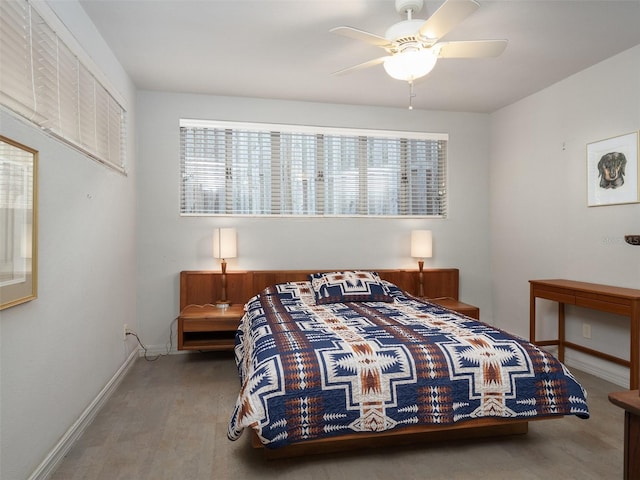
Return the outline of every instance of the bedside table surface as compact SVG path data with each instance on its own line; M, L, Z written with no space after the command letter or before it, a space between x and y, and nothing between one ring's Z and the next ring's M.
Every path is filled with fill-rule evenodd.
M480 311L478 307L468 304L462 302L449 297L441 297L437 298L428 298L424 300L432 303L457 312L468 316L477 320L479 320Z
M232 305L223 308L210 304L204 305L189 305L183 309L179 316L182 319L204 319L208 318L217 319L223 319L227 318L236 319L242 317L244 314L244 307L241 305Z

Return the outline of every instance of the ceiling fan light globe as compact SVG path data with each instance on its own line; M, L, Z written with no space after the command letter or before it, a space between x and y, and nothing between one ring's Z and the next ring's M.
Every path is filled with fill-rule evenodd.
M437 58L431 51L422 49L422 50L407 51L385 58L383 66L388 75L395 79L406 81L412 81L427 75L435 66Z

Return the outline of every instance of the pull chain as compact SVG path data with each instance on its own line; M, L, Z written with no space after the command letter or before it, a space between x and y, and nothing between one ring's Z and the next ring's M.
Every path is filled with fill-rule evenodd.
M407 83L409 83L409 104L408 108L409 110L413 110L413 108L412 101L415 96L415 94L413 88L413 81L411 80Z

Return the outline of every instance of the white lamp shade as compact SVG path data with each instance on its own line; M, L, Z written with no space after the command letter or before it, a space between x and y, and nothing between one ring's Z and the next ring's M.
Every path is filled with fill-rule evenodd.
M435 66L437 58L431 51L422 49L423 50L408 50L385 58L383 66L388 75L395 79L407 81L412 81L428 74Z
M236 232L236 228L220 228L214 230L213 239L213 254L214 258L221 259L235 258L237 255Z
M428 230L414 230L411 234L411 256L415 258L432 258L432 232Z

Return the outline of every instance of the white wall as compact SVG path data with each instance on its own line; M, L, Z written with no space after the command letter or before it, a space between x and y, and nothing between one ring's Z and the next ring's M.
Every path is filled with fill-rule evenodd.
M0 112L0 133L39 151L38 254L38 299L0 312L0 477L4 480L22 480L33 474L127 359L136 346L133 340L125 343L122 338L124 322L136 326L135 305L135 129L131 129L131 137L127 153L129 176L124 176L93 161L4 112ZM89 50L127 101L130 121L134 124L135 90L93 29L87 27L88 20L77 2L60 2L55 5L55 11Z
M640 234L640 204L587 207L586 145L592 142L640 130L640 45L495 113L491 117L491 172L490 197L494 319L498 325L528 338L529 279L562 278L634 288L640 288L640 249L624 243L624 234ZM628 323L622 316L606 315L568 306L567 339L620 356L629 356ZM566 362L600 375L624 386L628 385L628 369L569 350ZM555 338L557 310L554 303L539 300L538 338ZM592 340L582 338L582 321L592 325Z
M0 112L0 133L40 150L39 247L39 299L4 311L0 323L0 478L11 480L27 478L123 365L135 344L122 342L122 323L130 323L153 349L163 349L178 308L178 272L187 269L219 269L210 252L211 230L217 226L236 225L239 233L239 258L230 261L230 269L361 268L411 268L416 265L409 255L409 232L416 227L434 230L434 257L426 266L461 268L461 299L480 306L483 319L525 336L528 332L528 279L562 277L640 288L640 249L622 243L624 233L640 233L640 205L586 208L585 145L589 142L640 129L640 46L489 116L483 115L146 92L137 93L76 2L60 1L51 5L108 75L128 103L130 133L128 178L118 175L7 115ZM449 153L450 215L447 220L179 217L179 176L178 119L197 118L443 132L450 133ZM629 347L624 322L613 317L614 330L597 315L571 310L570 317L587 318L593 325L593 344L614 353ZM569 360L625 381L626 369L574 355ZM556 312L548 304L540 314L552 318Z
M346 106L254 99L144 92L138 92L139 146L138 185L138 296L138 315L143 339L149 347L163 350L169 338L170 325L179 312L179 274L180 270L219 269L219 263L212 258L211 239L213 227L234 226L238 229L238 258L229 261L229 270L335 268L417 268L409 252L410 230L417 228L430 228L434 235L434 256L425 266L461 268L461 300L480 306L482 319L491 319L488 229L488 149L489 135L487 115L419 111L415 110ZM179 118L210 119L406 130L449 133L449 192L450 214L448 219L301 218L180 217L179 212Z

